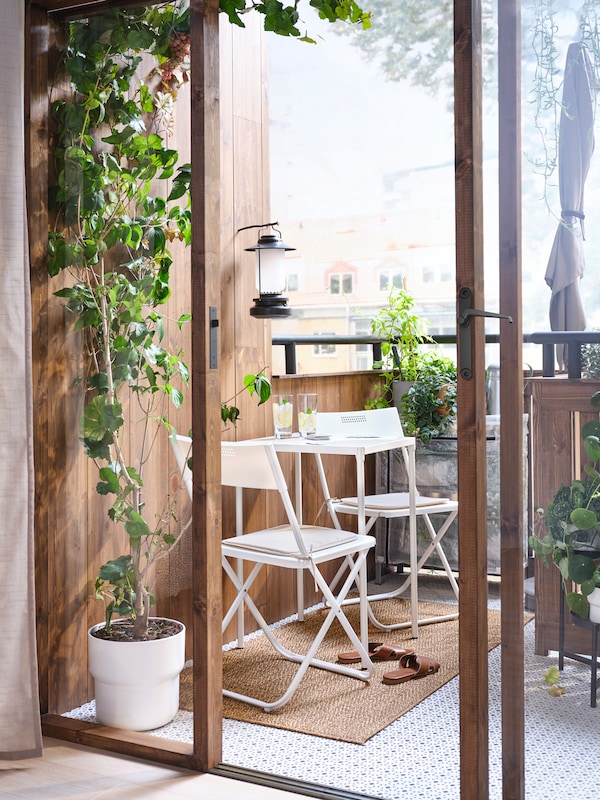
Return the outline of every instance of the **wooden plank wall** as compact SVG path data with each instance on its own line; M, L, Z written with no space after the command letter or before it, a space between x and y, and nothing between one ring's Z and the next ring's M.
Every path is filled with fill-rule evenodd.
M546 508L560 485L567 485L577 477L581 477L581 466L585 459L580 431L583 423L598 416L590 406L591 395L600 389L600 380L568 380L564 378L532 378L531 383L531 458L533 526L536 535L545 536L545 526L534 511L539 508ZM558 650L559 593L560 587L558 571L535 561L536 639L536 654L546 654L550 650ZM567 623L565 633L565 648L572 652L589 653L590 639L589 632Z

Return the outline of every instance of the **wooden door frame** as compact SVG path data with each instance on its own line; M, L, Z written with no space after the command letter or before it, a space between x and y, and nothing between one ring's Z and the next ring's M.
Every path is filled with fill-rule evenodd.
M524 502L522 477L523 441L522 281L521 132L521 29L520 2L516 0L502 0L498 5L498 52L503 54L499 64L498 108L499 118L499 229L500 312L511 316L513 324L500 324L500 404L502 412L500 448L501 564L501 635L502 649L501 664L503 796L512 800L525 800L524 662L524 540L527 534L523 529Z
M194 670L194 746L162 741L135 732L117 731L55 715L45 715L42 720L44 734L99 748L204 772L219 764L222 750L221 633L221 513L220 448L222 424L220 418L220 385L218 364L211 363L209 348L209 308L220 306L220 225L219 7L218 0L190 0L190 22L193 54L191 80L192 129L191 134L192 193L192 343L191 366L192 392L192 424L194 432L194 474L200 478L194 482L192 554L192 625ZM53 13L69 19L116 7L152 5L144 0L104 0L92 4L87 0L36 0L27 3L28 63L34 65L38 83L34 97L28 90L28 210L31 250L33 302L44 325L45 294L49 291L46 267L46 240L48 227L47 180L49 156L46 85L48 53L48 32ZM39 354L34 382L44 392L43 355L44 341L36 342ZM47 642L51 634L44 614L38 621L38 641ZM49 587L37 585L41 610L47 607ZM41 646L40 673L48 674L48 648ZM47 682L41 681L40 699L42 712L48 707ZM45 508L37 508L36 521L42 531L49 528L44 522ZM44 455L41 448L35 465L44 483ZM47 426L47 419L36 419L37 428ZM37 552L36 559L50 556L45 552Z
M474 316L464 334L470 337L471 365L461 363L460 344L458 350L458 495L460 499L459 530L459 575L460 779L462 800L487 799L489 786L488 743L487 499L485 433L485 340L484 319ZM469 290L473 309L484 309L483 258L483 233L481 4L480 0L454 0L454 65L456 256L456 281L457 303L462 291ZM457 338L462 334L457 324Z
M499 143L500 313L510 315L513 324L500 321L500 347L502 427L500 436L501 530L502 675L511 679L502 681L503 797L524 800L524 785L523 502L522 472L523 430L521 287L520 3L515 0L498 2L498 51L502 53L499 74ZM459 498L460 622L459 626L461 799L489 797L489 776L487 612L487 552L485 418L485 330L482 318L474 317L470 323L471 375L459 374L458 399ZM455 0L455 101L457 298L462 288L470 289L473 309L485 309L483 273L482 91L481 70L481 0Z

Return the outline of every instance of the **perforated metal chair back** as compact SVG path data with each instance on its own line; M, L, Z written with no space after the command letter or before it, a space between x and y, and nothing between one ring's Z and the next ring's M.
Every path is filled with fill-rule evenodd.
M372 409L371 410L344 412L319 412L317 416L317 435L364 438L379 437L400 437L404 435L400 419L396 408Z

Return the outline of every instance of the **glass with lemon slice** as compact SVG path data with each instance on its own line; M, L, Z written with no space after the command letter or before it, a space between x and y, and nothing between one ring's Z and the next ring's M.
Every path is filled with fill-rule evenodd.
M299 409L298 407L298 429L301 436L306 437L310 437L316 435L317 421L317 393L300 393L298 396Z
M280 394L273 396L273 407L274 429L275 438L290 438L292 435L293 413L293 397L290 395Z

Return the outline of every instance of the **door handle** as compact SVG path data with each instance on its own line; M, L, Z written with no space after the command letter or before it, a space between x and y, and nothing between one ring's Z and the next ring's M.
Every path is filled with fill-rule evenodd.
M470 326L471 318L476 317L487 317L492 318L505 319L512 323L512 317L509 315L477 309L471 307L472 293L470 289L466 288L462 288L459 292L459 313L457 318L457 322L459 327L459 373L463 379L468 380L472 378L472 355Z

